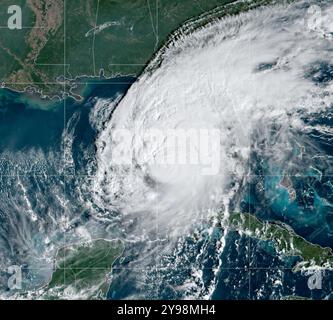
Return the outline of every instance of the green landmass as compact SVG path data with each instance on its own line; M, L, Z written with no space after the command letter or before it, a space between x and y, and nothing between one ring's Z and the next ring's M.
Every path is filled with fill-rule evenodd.
M104 298L108 290L110 283L110 274L114 261L121 256L124 250L124 246L122 242L118 241L112 241L100 239L92 241L64 247L59 250L55 259L55 268L50 282L44 289L43 298L49 299L62 298L74 298L83 296L87 298Z
M230 213L229 223L231 228L240 232L244 232L248 236L261 240L268 241L272 241L277 252L286 256L299 256L303 261L294 267L294 271L298 271L303 267L313 267L332 268L333 264L333 254L331 248L325 248L313 243L309 242L297 234L289 227L272 222L262 221L253 215L246 213Z
M39 92L44 97L62 96L64 92L71 93L73 87L80 85L80 77L98 77L102 74L108 78L118 75L129 75L138 76L152 58L155 53L173 38L171 34L183 24L182 32L191 32L195 29L223 16L236 14L243 11L249 10L260 5L285 2L281 0L255 0L245 1L225 0L81 0L74 1L67 0L18 0L14 3L22 7L24 29L18 30L0 29L0 52L2 59L0 67L0 78L3 86L14 90L21 91L27 90ZM12 4L12 0L3 0L0 9L0 26L6 26L8 18L7 7Z

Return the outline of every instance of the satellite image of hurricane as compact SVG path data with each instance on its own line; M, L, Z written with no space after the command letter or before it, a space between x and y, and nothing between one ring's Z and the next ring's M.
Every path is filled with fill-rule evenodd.
M16 1L4 0L0 7L0 191L0 300L7 300L301 300L333 300L333 0L292 1L266 0L231 1L221 0L173 1L39 0Z

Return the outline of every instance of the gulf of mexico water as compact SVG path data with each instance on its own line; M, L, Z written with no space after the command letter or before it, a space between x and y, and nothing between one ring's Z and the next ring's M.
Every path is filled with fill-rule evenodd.
M84 203L84 194L80 184L89 179L88 167L93 168L95 146L94 141L98 130L90 124L89 116L98 99L109 101L124 94L135 79L128 77L120 77L115 79L95 81L86 79L86 84L82 91L83 98L81 102L68 97L64 100L43 100L32 94L15 92L5 89L0 89L0 188L1 192L0 217L0 291L9 292L8 279L10 275L7 271L10 266L16 265L23 268L23 290L33 290L48 282L53 271L53 258L58 248L70 242L76 242L85 238L83 227L78 229L79 225L85 225L90 219L90 211ZM105 121L109 115L105 114L105 118L100 121ZM99 237L98 230L94 236Z

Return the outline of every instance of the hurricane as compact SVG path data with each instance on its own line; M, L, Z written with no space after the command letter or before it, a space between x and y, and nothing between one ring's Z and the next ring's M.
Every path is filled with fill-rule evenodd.
M27 257L24 250L12 260L46 266L41 283L50 277L50 267L55 250L66 234L67 241L96 238L121 239L125 244L126 257L115 265L114 278L108 297L123 298L214 298L222 286L227 298L235 293L233 288L248 283L245 273L238 277L228 274L228 281L224 281L227 268L241 269L245 260L252 259L256 252L251 249L246 235L232 231L228 222L235 212L255 213L261 218L282 222L322 245L329 245L333 231L327 210L331 209L332 191L328 177L333 175L333 151L331 146L333 134L332 110L333 94L333 5L330 1L298 1L292 4L266 6L235 15L213 20L190 33L180 29L174 32L167 43L158 51L144 70L124 94L118 93L113 98L97 97L87 102L90 108L73 112L62 135L62 148L67 168L63 180L54 181L45 175L38 183L34 180L16 182L20 187L15 217L8 215L8 207L1 205L3 223L2 233L16 240L9 245L1 238L3 261L12 259L16 246L25 247L34 254ZM282 291L278 284L282 276L278 271L273 274L275 295L280 296ZM265 296L266 280L260 280L257 294ZM57 154L42 154L53 164L60 160ZM77 130L88 135L88 141L81 142ZM37 196L33 197L28 191L37 183ZM68 175L68 168L76 171L81 177ZM235 295L241 298L247 294L245 290ZM36 237L43 239L43 245L37 245ZM85 132L88 125L92 128L91 136ZM6 181L2 188L11 188ZM318 183L325 189L319 192Z
M255 175L252 163L255 155L267 161L269 166L281 167L284 163L296 161L297 154L293 150L298 140L306 140L306 130L310 130L304 120L314 113L326 112L332 105L332 55L331 34L332 22L329 17L333 7L326 5L322 12L324 19L315 27L307 25L311 18L311 11L305 3L288 6L275 6L227 18L204 27L190 35L172 41L162 53L156 57L118 105L111 118L97 140L97 157L98 167L94 183L95 196L106 206L110 203L113 208L121 211L123 215L138 219L137 227L161 232L167 229L177 237L195 222L196 217L208 219L221 214L228 214L232 202L232 210L240 209L236 199L242 191L242 187ZM205 130L218 130L220 137L217 145L213 146L212 155L219 161L218 171L211 175L202 174L202 165L184 164L161 164L150 160L163 152L168 155L169 146L167 142L168 130L198 131ZM134 138L153 130L159 130L166 133L160 140L146 138L139 147ZM121 164L118 158L125 143L126 145L128 163ZM121 139L113 133L125 129L129 135ZM202 152L203 146L197 145L197 153ZM177 225L185 227L178 230Z

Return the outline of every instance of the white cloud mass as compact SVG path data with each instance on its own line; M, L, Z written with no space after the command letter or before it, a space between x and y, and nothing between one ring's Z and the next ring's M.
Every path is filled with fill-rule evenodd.
M156 229L176 237L197 221L198 217L209 218L222 211L227 214L229 210L228 206L250 174L249 164L251 148L257 148L256 137L269 139L272 124L279 129L279 141L265 152L278 162L284 159L294 132L305 127L299 115L323 110L332 104L332 83L330 77L333 70L333 44L332 40L333 4L322 3L321 7L313 6L311 2L301 2L292 5L268 7L216 21L187 36L180 36L167 47L151 64L131 88L119 104L97 141L98 170L93 185L96 203L107 208L119 210L123 216L138 219L137 228L149 232ZM186 165L160 165L138 162L134 150L134 137L153 129L163 130L184 129L196 129L221 130L221 146L217 150L220 161L220 173L213 176L203 176L200 166ZM117 165L117 158L120 145L111 135L117 129L127 129L131 134L127 140L132 153L131 164ZM148 159L167 149L167 144L148 143L141 145L140 154Z

